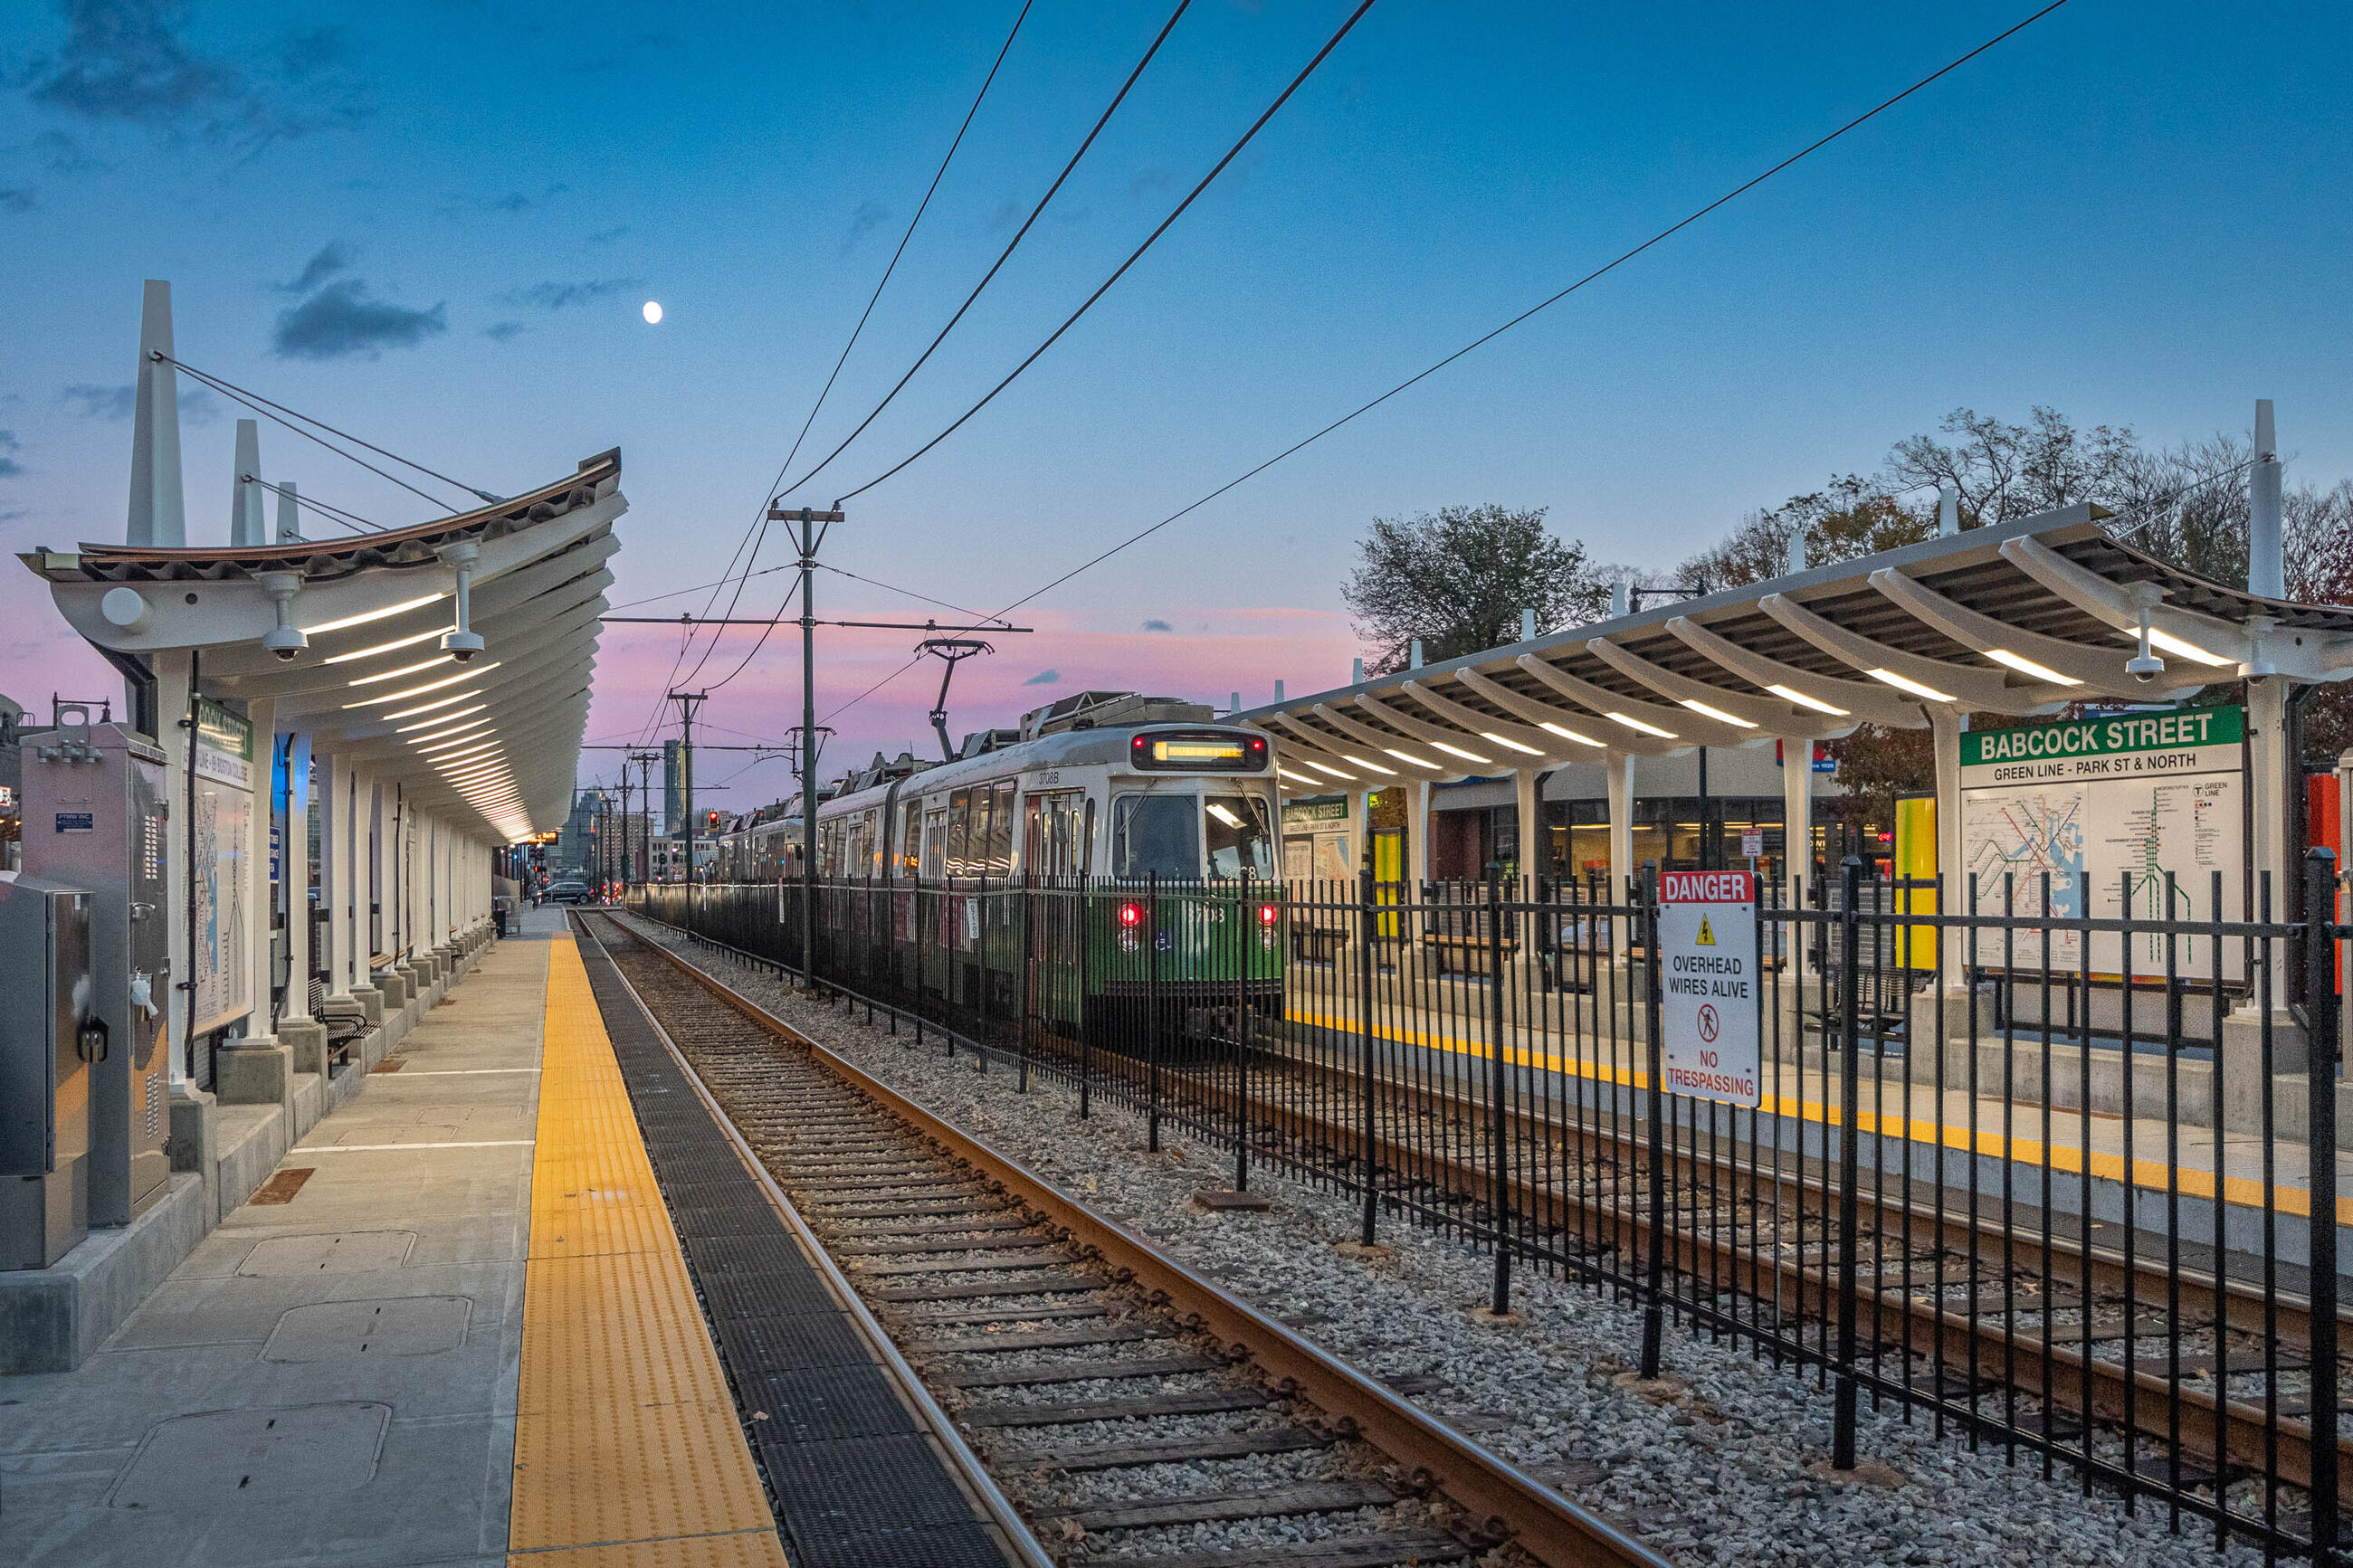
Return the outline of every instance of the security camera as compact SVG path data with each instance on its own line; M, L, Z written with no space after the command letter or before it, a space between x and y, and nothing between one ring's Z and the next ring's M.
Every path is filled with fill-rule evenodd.
M307 637L301 628L281 625L264 634L261 639L262 646L281 661L291 662L307 645Z
M2152 655L2141 654L2126 661L2126 669L2138 683L2147 684L2154 681L2165 668L2163 660Z
M486 647L480 635L469 631L453 631L443 634L439 647L456 661L461 664L469 662Z

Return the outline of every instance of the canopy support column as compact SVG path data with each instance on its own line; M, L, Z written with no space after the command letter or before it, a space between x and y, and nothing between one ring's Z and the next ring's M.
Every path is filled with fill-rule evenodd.
M1619 905L1629 901L1629 884L1636 874L1632 843L1632 809L1635 756L1630 753L1612 752L1605 764L1609 840L1609 887L1607 902ZM1611 945L1615 960L1622 963L1631 939L1631 928L1622 921Z

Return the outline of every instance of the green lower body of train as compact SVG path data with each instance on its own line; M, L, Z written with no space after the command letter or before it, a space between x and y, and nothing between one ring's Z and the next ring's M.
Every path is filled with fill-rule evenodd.
M1009 1025L1025 1014L1034 1024L1108 1049L1136 1052L1231 1037L1240 1015L1282 1016L1288 934L1282 900L1218 885L1145 889L903 888L838 883L820 888L820 926L833 960L819 966L847 979L859 971L892 989L912 986L971 1017Z

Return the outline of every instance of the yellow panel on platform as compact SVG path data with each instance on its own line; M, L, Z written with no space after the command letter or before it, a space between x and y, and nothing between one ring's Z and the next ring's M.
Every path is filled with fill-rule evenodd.
M1938 876L1936 799L1932 796L1900 798L1895 802L1894 874L1899 880L1934 882ZM1937 968L1938 927L1927 925L1907 925L1897 928L1895 961L1899 966L1921 972ZM1939 914L1937 889L1932 886L1897 889L1897 910L1906 913Z
M568 941L552 942L530 1231L510 1536L510 1565L557 1568L781 1568L786 1559L578 953Z

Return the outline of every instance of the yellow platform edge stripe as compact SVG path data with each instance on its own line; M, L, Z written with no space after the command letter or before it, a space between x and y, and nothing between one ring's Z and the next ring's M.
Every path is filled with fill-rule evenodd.
M511 1568L785 1568L787 1559L627 1096L627 1090L575 945L560 937L550 943L540 1102L533 1163L508 1561Z

